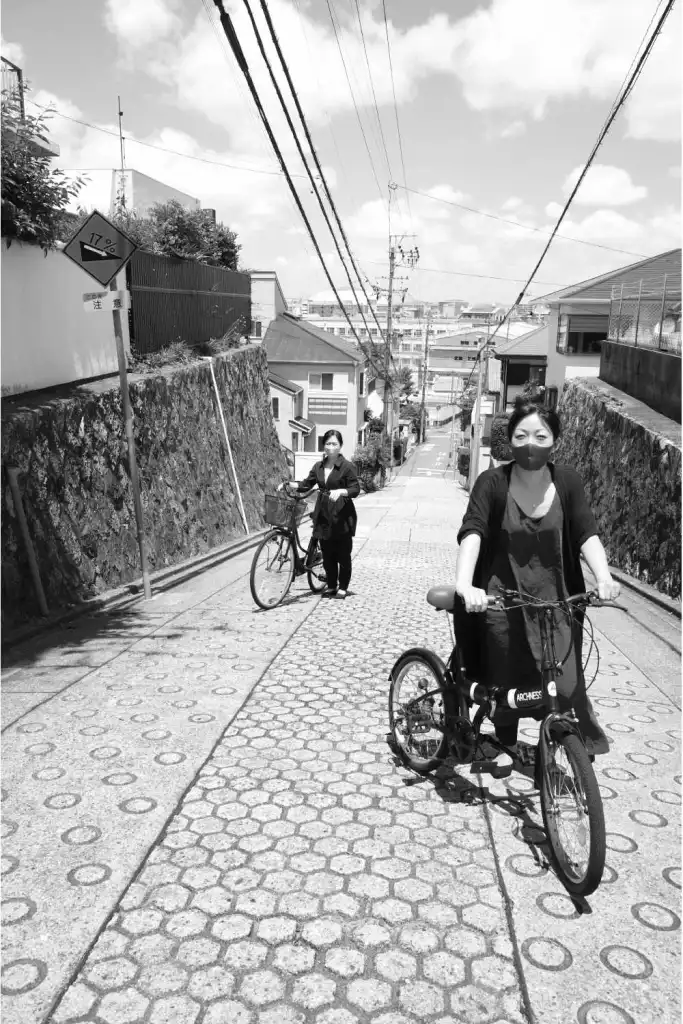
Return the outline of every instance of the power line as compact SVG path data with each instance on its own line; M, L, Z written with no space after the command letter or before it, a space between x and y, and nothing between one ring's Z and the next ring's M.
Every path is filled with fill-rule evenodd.
M187 154L160 146L138 140L128 136L124 136L126 142L198 162L245 172L270 175L282 177L283 171L258 169L254 168ZM48 107L34 103L36 107L96 131L118 138L119 133L67 115L53 107ZM304 178L304 175L293 173L291 177Z
M349 244L344 228L321 165L318 156L305 116L275 29L267 4L266 0L260 0L262 10L265 18L277 53L291 92L306 138L325 192L346 248L349 258L375 322L382 337L382 330L364 285ZM325 216L325 211L321 200L318 194L318 199ZM357 299L354 286L350 285L355 299ZM333 238L334 234L328 220L328 225ZM365 325L369 332L368 324L363 316Z
M488 346L505 322L508 321L513 309L523 301L524 296L542 263L554 239L558 235L558 230L596 155L619 111L633 90L658 36L676 0L669 0L643 51L628 78L626 86L622 86L599 133L591 152L563 208L549 239L519 295L515 303L510 308L487 342Z
M326 210L315 179L301 144L291 117L264 46L262 38L248 0L243 0L261 55L264 61L284 115L316 197L333 240L339 258L348 280L355 300L369 336L369 327L356 292L343 255ZM359 336L354 329L354 334L361 350L367 356L364 350ZM261 6L271 25L266 3L262 2ZM281 50L277 48L284 69L285 66ZM287 77L292 89L291 78L287 70Z
M374 107L377 118L382 146L384 151L385 158L390 179L393 178L387 147L379 111L369 59L367 50L358 0L354 0L360 33L371 90L373 99Z
M407 182L401 132L400 127L394 77L390 43L388 29L388 24L385 0L382 0L383 14L391 81L399 150L404 183ZM411 231L413 224L409 193L406 194L409 216L411 223Z
M486 280L495 280L514 283L522 283L527 279L523 278L516 278L516 279L491 275L485 275L434 268L420 267L414 272L418 273L427 272L441 274L451 276L458 276L474 278ZM545 282L539 281L536 283L553 287L560 287L559 282ZM363 258L365 263L384 266L383 262Z
M431 199L462 210L471 213L545 235L550 234L545 229L539 228L493 214L474 208L428 193L417 190L400 183L394 183L398 188L402 188L407 192ZM644 258L644 254L620 249L589 241L568 236L557 234L556 237L582 244L622 254Z
M370 149L367 140L351 83L345 59L343 53L330 0L326 0L338 50L340 55L356 115L370 163L374 179L380 195L380 199L384 202L383 193L379 181Z
M218 10L222 27L240 69L245 79L283 173L316 252L317 256L337 301L341 308L353 333L357 337L355 328L343 304L326 264L321 250L294 184L251 75L248 64L229 14L223 7L223 0L212 0ZM375 372L379 372L373 360L368 358Z

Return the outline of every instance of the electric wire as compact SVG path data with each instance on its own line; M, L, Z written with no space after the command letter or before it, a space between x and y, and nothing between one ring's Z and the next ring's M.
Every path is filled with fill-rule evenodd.
M665 8L649 38L645 47L630 75L626 86L621 88L600 131L589 156L571 192L566 201L554 228L540 256L514 304L510 308L487 341L486 345L489 346L501 328L508 320L513 310L522 303L523 299L557 234L560 226L590 167L615 118L633 90L658 36L676 0L668 0Z
M308 144L326 195L334 216L350 260L352 266L360 284L364 296L380 333L380 337L383 337L382 329L364 285L335 203L330 190L313 141L303 109L278 37L266 0L259 0L275 48L290 89ZM354 288L349 277L352 292L360 308ZM325 212L321 197L317 195L324 215ZM334 234L328 220L328 226L334 239ZM367 322L363 318L366 328L370 334Z
M373 102L386 163L389 174L389 178L393 179L390 163L389 156L378 106L372 73L367 49L358 0L354 0L360 34L373 100Z
M401 165L403 175L403 179L407 184L407 177L406 173L401 131L400 127L392 60L386 6L386 0L382 0L383 16L387 46L388 60L389 64L395 115L398 142ZM406 195L409 217L412 230L413 224L412 213L409 194L407 191Z
M367 139L358 108L342 49L333 11L330 0L326 0L336 42L344 70L356 115L370 163L374 179L382 202L385 202L372 155Z
M347 277L354 299L359 310L369 337L370 329L362 309L362 304L359 300L343 254L326 210L314 176L311 170L291 117L286 103L264 46L262 37L248 0L243 0L262 58L265 64L299 154L307 173L327 226L333 240L339 259ZM354 335L363 354L371 361L371 356L365 349L359 335L354 328ZM268 6L262 2L262 8L265 14Z
M213 0L219 14L221 25L246 82L284 175L329 284L353 333L357 338L362 352L363 350L355 328L343 304L326 264L314 232L296 189L288 168L255 85L247 62L230 16L223 6L223 0ZM373 360L369 361L376 373L378 371Z
M484 211L412 188L400 183L394 183L398 187L410 193L448 205L464 211L530 231L546 235L551 234L546 229L540 228ZM617 248L594 242L556 233L556 237L577 243L640 258L646 258L644 254Z

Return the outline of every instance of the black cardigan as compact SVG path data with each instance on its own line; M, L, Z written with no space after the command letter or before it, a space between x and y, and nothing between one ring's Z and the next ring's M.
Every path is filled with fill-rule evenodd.
M468 534L475 533L481 537L482 543L473 578L473 586L486 589L497 550L499 537L505 512L513 462L482 473L475 482L457 539L459 545ZM581 546L591 537L597 534L596 522L586 500L582 481L578 473L569 466L549 463L548 467L562 506L563 516L563 564L565 583L569 595L585 592L585 585L580 558ZM455 628L469 674L477 675L482 623L480 615L466 615L462 602L458 600L455 606Z
M326 482L324 472L324 460L315 463L307 477L297 485L299 492L311 490L317 485L320 492L312 516L314 527L314 535L325 541L341 535L354 536L356 531L357 515L354 503L351 499L360 493L360 486L354 465L338 453L331 472ZM337 489L346 489L349 495L332 503L328 496L329 492Z

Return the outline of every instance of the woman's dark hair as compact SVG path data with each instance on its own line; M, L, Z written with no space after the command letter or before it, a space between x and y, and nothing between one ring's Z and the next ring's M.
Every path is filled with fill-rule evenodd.
M329 429L323 436L323 445L332 437L336 437L341 447L343 446L343 441L342 434L338 430L334 429Z
M555 411L530 401L523 396L518 396L515 401L515 405L507 425L508 438L511 442L516 427L521 421L529 416L537 414L552 434L555 441L560 437L562 430L560 418Z

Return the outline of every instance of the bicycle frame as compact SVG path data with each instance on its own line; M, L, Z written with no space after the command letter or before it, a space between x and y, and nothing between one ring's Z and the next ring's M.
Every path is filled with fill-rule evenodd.
M295 514L292 514L289 525L285 527L281 526L273 527L272 531L286 537L291 541L294 557L296 577L303 575L306 571L314 571L306 561L314 541L312 537L305 549L299 535L298 523ZM310 519L310 512L308 516Z

